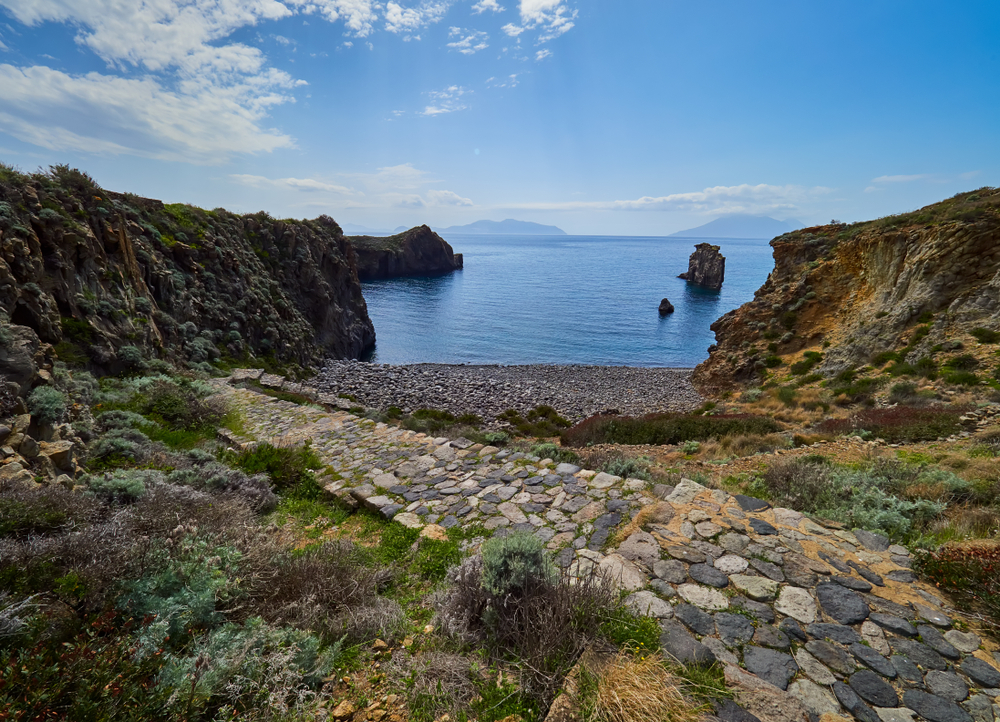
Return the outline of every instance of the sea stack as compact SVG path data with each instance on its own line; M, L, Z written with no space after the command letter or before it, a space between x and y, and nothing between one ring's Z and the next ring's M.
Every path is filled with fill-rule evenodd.
M424 276L442 274L463 268L463 254L454 252L448 243L424 224L399 234L384 237L362 236L347 237L355 251L358 274L360 281L408 276Z
M663 298L660 303L658 311L660 316L663 316L674 312L674 307L667 298Z
M678 277L706 288L717 290L721 288L724 279L725 265L725 257L720 254L720 246L707 243L700 243L695 246L696 250L689 258L689 267L687 272L681 273Z

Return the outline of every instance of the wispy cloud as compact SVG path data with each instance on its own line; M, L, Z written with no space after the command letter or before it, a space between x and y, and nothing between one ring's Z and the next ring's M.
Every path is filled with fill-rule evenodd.
M506 9L498 3L497 0L479 0L479 2L475 3L472 8L472 12L475 14L481 14L487 11L490 11L494 13L502 12Z
M433 116L455 112L467 109L468 107L461 99L465 94L473 92L457 85L452 85L440 91L432 91L428 93L434 103L427 105L420 114L426 116Z
M451 2L446 0L428 1L422 2L419 6L411 8L404 7L390 0L385 7L385 29L393 33L412 32L442 19L450 6Z
M519 6L520 18L520 25L512 23L505 25L502 29L508 36L515 37L528 30L537 30L539 34L535 43L540 44L560 36L574 27L574 21L578 15L578 11L570 8L567 0L520 0Z
M552 51L548 49L544 49L536 52L535 60L540 61L552 55Z
M562 211L583 210L633 211L681 211L720 214L747 213L763 213L798 210L803 203L815 200L829 193L832 189L821 187L808 188L795 185L778 186L765 184L752 185L744 184L735 186L717 186L694 192L680 193L663 196L646 196L633 200L599 201L580 201L548 203L506 204L505 208L532 210L558 210Z
M488 40L488 36L486 32L473 30L467 30L457 27L451 27L449 30L449 38L453 38L452 42L447 43L447 47L455 49L462 54L471 55L488 47L486 40Z
M511 88L516 87L519 83L518 78L519 74L512 74L501 80L494 77L488 78L486 81L486 86L492 88Z
M353 189L340 185L333 184L313 179L286 178L276 179L271 179L264 176L244 174L230 174L230 178L239 184L259 188L279 188L296 191L312 193L321 192L352 196L360 194Z
M916 174L912 175L885 175L872 179L871 183L902 183L923 180L931 178L931 174Z

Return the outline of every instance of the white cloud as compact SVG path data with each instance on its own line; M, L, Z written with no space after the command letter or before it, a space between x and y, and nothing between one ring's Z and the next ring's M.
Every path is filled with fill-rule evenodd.
M434 102L419 113L426 116L434 116L464 110L469 107L461 101L462 96L468 93L473 92L459 86L453 85L439 91L431 91L428 94Z
M552 50L545 49L537 51L535 59L538 61L542 60L552 55Z
M286 0L290 4L299 8L306 13L319 13L332 23L342 19L350 34L358 37L367 37L373 30L373 26L378 18L377 11L379 4L374 0Z
M205 88L189 87L185 93L167 89L155 78L128 79L93 73L74 76L43 66L23 68L0 64L0 129L21 140L54 150L81 150L100 153L126 153L145 157L203 163L219 163L235 153L267 152L294 145L290 136L261 126L268 107L287 101L286 97L269 89L266 75L254 86L242 82L224 87ZM284 78L271 78L270 87L280 86Z
M470 199L462 197L454 192L446 190L429 190L426 194L429 205L473 206L474 204Z
M558 37L573 28L578 11L570 9L566 0L520 0L520 25L508 24L502 28L509 36L516 37L527 30L539 29L540 33L536 43L540 44Z
M634 200L550 203L533 203L504 206L510 208L530 210L599 210L622 211L681 211L720 214L747 213L756 214L798 210L802 204L829 193L831 189L820 187L809 188L793 185L777 186L765 184L752 185L744 184L735 186L716 186L696 192L680 193L657 197L645 196Z
M449 30L449 38L455 39L451 42L447 43L447 47L456 49L463 54L470 55L480 50L486 49L489 45L485 42L488 38L488 34L482 31L468 30L452 26Z
M930 178L930 174L917 174L915 175L884 175L874 179L870 182L875 183L890 183L911 182Z
M487 87L506 88L512 88L517 86L519 82L518 79L518 74L512 74L502 81L498 80L494 77L487 79L486 83Z
M416 7L412 8L405 8L391 0L385 5L385 27L388 31L396 33L413 31L442 19L450 5L450 0L426 0Z
M244 174L232 174L228 177L240 184L258 188L280 188L304 192L325 192L346 195L357 195L358 193L352 189L344 186L332 184L312 179L285 178L281 179L270 179L263 176Z
M376 192L411 190L420 189L429 182L427 178L428 172L417 169L410 163L378 168L376 173L356 173L345 176Z
M502 12L506 9L498 4L497 0L479 0L479 2L475 3L472 8L472 12L475 14L480 14L484 12L489 11L496 13Z

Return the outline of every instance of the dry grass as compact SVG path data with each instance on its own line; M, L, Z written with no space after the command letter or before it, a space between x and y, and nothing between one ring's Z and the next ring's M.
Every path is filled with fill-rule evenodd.
M750 456L758 453L769 452L790 447L789 440L780 434L769 434L763 435L753 434L724 436L720 439L703 442L697 456L701 461L720 460Z
M640 658L620 652L598 675L595 693L586 706L585 717L586 722L645 722L652 719L661 722L697 722L704 708L687 699L680 691L681 681L664 666L662 657L657 653Z
M613 545L618 545L634 533L641 530L648 524L666 524L674 513L673 507L667 502L660 502L642 507L629 522L615 533Z

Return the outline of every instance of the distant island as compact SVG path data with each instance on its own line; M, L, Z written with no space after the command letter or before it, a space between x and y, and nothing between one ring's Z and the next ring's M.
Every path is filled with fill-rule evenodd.
M501 221L481 220L466 225L437 229L441 233L472 234L534 235L566 235L565 231L555 226L545 225L511 219Z
M392 230L380 229L374 229L363 225L347 223L341 223L340 225L345 235L352 236L386 236L398 234L410 229L406 226L400 226Z
M802 223L794 219L778 220L769 217L744 214L733 214L718 218L698 227L673 233L668 237L701 238L721 238L770 239L804 227Z

